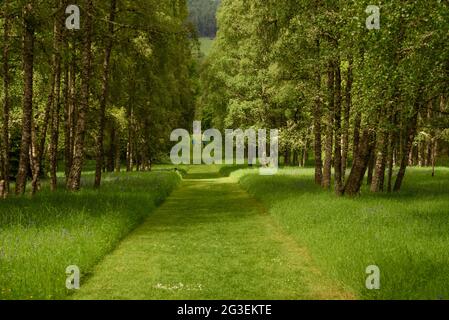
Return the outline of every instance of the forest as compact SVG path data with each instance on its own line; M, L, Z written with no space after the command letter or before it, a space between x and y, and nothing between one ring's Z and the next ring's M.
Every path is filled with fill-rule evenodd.
M449 198L449 1L287 0L77 0L1 0L0 11L0 300L121 300L347 300L448 299L449 295L448 210ZM250 136L241 139L247 162L222 163L221 154L238 154L240 149L231 147L201 161L201 146L221 136L227 131L279 133L279 169L272 175L259 174L265 163L250 160ZM176 143L184 144L194 164L174 163L171 152ZM191 130L198 124L217 133L212 137ZM172 139L175 132L183 132L181 143ZM275 138L262 139L267 150Z

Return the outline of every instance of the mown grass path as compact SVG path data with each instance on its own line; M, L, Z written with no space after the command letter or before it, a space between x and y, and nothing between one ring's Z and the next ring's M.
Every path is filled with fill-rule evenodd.
M326 299L353 298L341 290L338 286L324 278L312 265L306 251L281 230L258 202L241 189L231 178L221 178L216 172L201 172L200 168L191 170L181 186L139 227L133 232L109 255L94 269L94 273L82 282L81 289L72 297L76 299Z

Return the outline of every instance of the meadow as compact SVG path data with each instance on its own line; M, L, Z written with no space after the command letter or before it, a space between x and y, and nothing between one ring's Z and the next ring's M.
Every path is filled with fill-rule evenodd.
M109 174L104 177L104 184L100 190L95 190L91 187L93 183L93 174L88 172L83 177L83 190L77 194L64 191L50 192L44 183L42 191L36 197L12 197L0 202L0 300L7 299L65 299L69 293L65 286L67 265L76 265L80 268L82 277L88 277L93 267L108 253L114 248L120 240L142 222L171 192L181 180L180 176L172 171L155 172L147 173L135 173Z
M230 173L246 190L262 202L276 220L301 246L305 246L318 268L360 299L449 299L449 207L449 168L437 168L436 177L432 178L430 169L413 168L408 172L403 190L396 194L373 194L364 189L358 198L337 198L334 193L324 191L313 184L313 169L295 169L281 169L279 176L265 177L256 174L251 170L242 170ZM368 275L364 272L369 265L378 265L381 273L381 290L369 290L364 286Z

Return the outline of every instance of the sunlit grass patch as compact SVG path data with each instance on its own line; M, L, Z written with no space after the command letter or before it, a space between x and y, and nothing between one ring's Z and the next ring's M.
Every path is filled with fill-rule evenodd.
M408 172L403 190L399 193L391 194L371 194L366 187L361 196L353 199L347 198L337 198L333 193L324 191L313 184L313 169L282 169L279 175L271 177L263 177L249 170L243 170L232 174L248 191L265 203L269 211L294 238L309 249L315 262L330 276L350 288L362 298L371 299L449 299L449 231L449 169L438 168L436 177L432 179L430 169L412 169ZM365 270L368 265L378 265L381 272L381 290L368 290L365 286L366 275Z
M174 172L114 174L105 175L102 188L98 191L88 187L93 183L91 174L83 177L84 188L78 193L73 194L62 191L52 193L45 188L34 198L23 197L21 198L13 197L0 202L0 299L56 299L63 298L69 293L65 286L66 275L65 270L68 265L77 265L81 270L83 277L89 274L96 263L106 254L111 251L122 238L139 224L150 214L157 204L161 203L179 183L180 177Z

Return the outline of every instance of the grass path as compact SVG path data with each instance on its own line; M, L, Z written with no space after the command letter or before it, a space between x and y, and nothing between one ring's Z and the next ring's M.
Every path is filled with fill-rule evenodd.
M215 172L203 172L204 167L192 168L180 187L138 228L132 233L109 255L98 265L72 298L77 299L335 299L353 297L326 279L313 267L305 249L299 246L277 226L261 205L244 191L230 178L222 178Z

